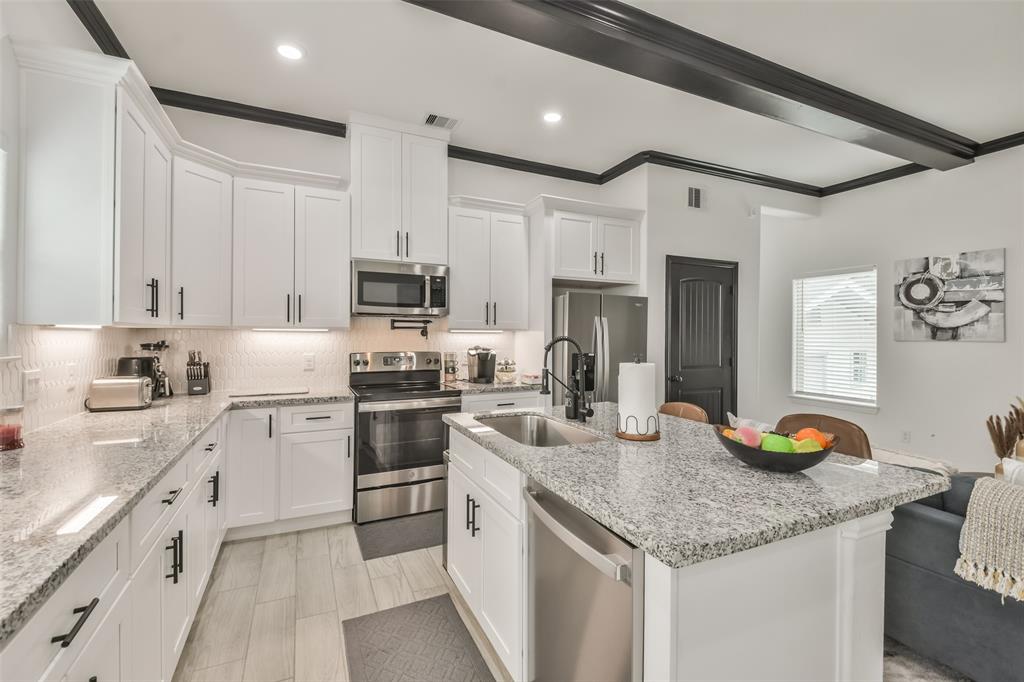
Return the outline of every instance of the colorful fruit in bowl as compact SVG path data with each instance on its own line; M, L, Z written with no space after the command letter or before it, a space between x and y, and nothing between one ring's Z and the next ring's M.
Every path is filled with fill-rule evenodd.
M831 438L816 428L810 427L805 427L792 436L798 441L803 441L808 439L812 439L818 443L821 449L827 448L831 443Z
M788 437L771 433L766 433L761 439L761 449L766 451L773 452L789 453L794 452L794 444Z
M799 440L794 447L794 453L809 453L821 451L823 448L819 441L813 438L806 438L802 440Z
M760 447L762 444L762 434L754 428L745 426L740 427L735 430L733 438L739 442L750 447Z

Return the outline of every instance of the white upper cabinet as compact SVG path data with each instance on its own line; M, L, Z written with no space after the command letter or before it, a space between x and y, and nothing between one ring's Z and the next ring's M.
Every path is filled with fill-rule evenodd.
M404 252L402 241L402 133L360 125L351 125L348 129L350 133L351 175L350 191L352 196L352 257L382 260L400 261Z
M352 258L443 264L448 263L447 224L447 142L441 139L355 123L348 125L351 142Z
M529 257L527 223L523 215L490 211L474 207L454 206L449 209L449 232L451 275L449 318L449 327L455 329L480 329L511 330L528 328Z
M331 190L295 187L295 293L297 300L295 325L306 327L348 327L350 320L350 194Z
M226 173L181 157L175 157L173 168L172 257L172 289L171 294L172 324L187 326L231 326L232 218L232 177Z
M170 324L170 228L172 157L169 150L124 87L117 90L116 178L115 187L115 249L114 322L124 324Z
M273 327L291 325L296 313L297 302L294 297L294 239L295 186L273 182L235 178L234 183L233 226L233 324L239 326Z
M555 211L553 216L554 228L553 232L554 252L553 276L558 278L621 283L636 283L639 279L640 255L640 223L636 220L612 218Z
M407 134L402 134L402 190L403 260L420 263L448 264L447 195L447 144L440 140Z

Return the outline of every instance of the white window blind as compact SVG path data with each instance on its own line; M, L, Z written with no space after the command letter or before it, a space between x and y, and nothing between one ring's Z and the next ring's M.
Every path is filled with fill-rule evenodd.
M875 268L793 279L793 393L798 396L838 400L871 406L876 405L877 391L877 278Z

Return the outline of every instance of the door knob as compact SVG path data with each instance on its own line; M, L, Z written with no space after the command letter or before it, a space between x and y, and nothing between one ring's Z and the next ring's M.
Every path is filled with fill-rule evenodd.
M678 375L674 375L669 377L669 381L674 383L683 382L683 378Z

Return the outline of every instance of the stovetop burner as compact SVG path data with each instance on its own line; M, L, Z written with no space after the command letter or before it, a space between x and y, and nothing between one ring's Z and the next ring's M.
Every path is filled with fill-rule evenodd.
M350 353L350 389L358 401L378 401L411 400L460 396L462 392L441 383L441 357L438 351L394 351L392 352Z
M456 397L461 395L462 391L457 389L452 389L440 383L429 382L427 383L411 383L385 384L365 386L354 386L350 389L357 399L364 401L403 400L410 400L439 397Z

